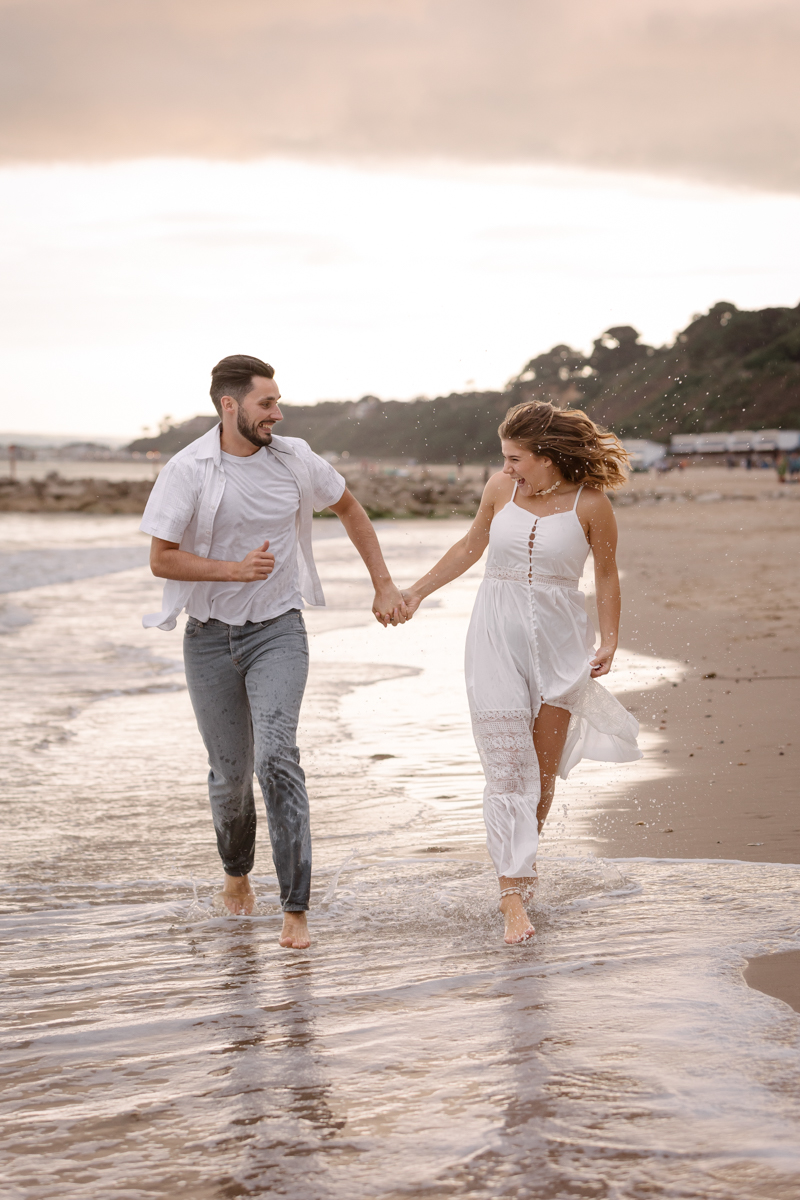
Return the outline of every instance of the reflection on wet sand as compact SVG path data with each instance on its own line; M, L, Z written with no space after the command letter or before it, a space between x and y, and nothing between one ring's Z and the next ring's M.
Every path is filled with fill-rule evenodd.
M265 1002L260 986L263 948L247 926L219 944L218 969L222 996L235 1011L236 1033L212 1057L220 1062L208 1074L222 1083L215 1093L226 1109L225 1127L237 1160L236 1180L230 1180L234 1195L268 1189L274 1172L273 1154L286 1155L285 1174L299 1189L321 1175L324 1166L317 1159L326 1142L340 1133L346 1121L337 1117L331 1105L333 1086L327 1078L324 1058L315 1027L312 960L285 960L278 965L270 1004Z

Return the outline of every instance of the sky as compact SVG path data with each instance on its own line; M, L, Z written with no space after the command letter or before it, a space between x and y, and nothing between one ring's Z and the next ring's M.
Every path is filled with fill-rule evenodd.
M531 161L652 172L774 188L800 187L800 0L505 0L134 0L0 0L0 157L7 162L169 156L227 159L295 155L446 157L479 162Z
M286 400L300 402L374 394L400 399L472 387L501 387L529 358L560 341L584 348L610 324L634 324L649 342L664 343L696 313L723 298L745 308L799 303L800 0L561 0L226 0L0 0L0 431L132 437L166 417L180 419L208 410L208 370L224 354L242 351L272 360Z

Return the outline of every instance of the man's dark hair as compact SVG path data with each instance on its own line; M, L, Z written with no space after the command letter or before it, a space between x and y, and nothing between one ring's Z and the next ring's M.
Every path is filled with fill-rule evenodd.
M211 373L212 377L210 396L218 414L222 417L221 398L226 395L233 397L239 404L252 388L252 381L254 376L270 379L274 378L274 370L272 366L254 357L240 354L228 356L216 364Z

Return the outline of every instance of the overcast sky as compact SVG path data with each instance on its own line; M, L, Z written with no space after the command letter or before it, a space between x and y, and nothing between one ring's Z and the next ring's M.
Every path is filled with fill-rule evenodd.
M274 363L285 399L299 403L372 394L399 399L473 388L500 388L530 357L562 341L584 348L612 324L634 324L651 343L662 344L699 312L721 299L749 308L797 303L800 274L800 197L569 168L416 166L371 168L272 160L237 164L162 160L100 165L0 169L0 430L134 435L166 414L181 419L207 411L210 367L226 353L249 352Z
M414 0L0 0L0 156L9 162L186 154L227 158L270 155L443 155L476 160L553 162L664 172L764 187L800 188L800 1L792 0Z
M0 430L133 435L168 413L179 419L206 410L208 369L221 355L242 350L275 361L286 398L305 402L373 393L399 399L475 386L500 387L531 357L559 341L585 348L608 325L629 322L660 343L719 298L747 307L797 304L800 284L800 0L287 0L0 0Z

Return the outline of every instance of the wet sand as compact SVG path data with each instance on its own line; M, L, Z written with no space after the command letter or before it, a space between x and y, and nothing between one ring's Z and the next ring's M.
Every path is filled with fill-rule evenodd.
M790 1005L795 1011L800 1012L800 951L791 951L772 955L757 956L749 960L743 976L750 987L781 1000Z

